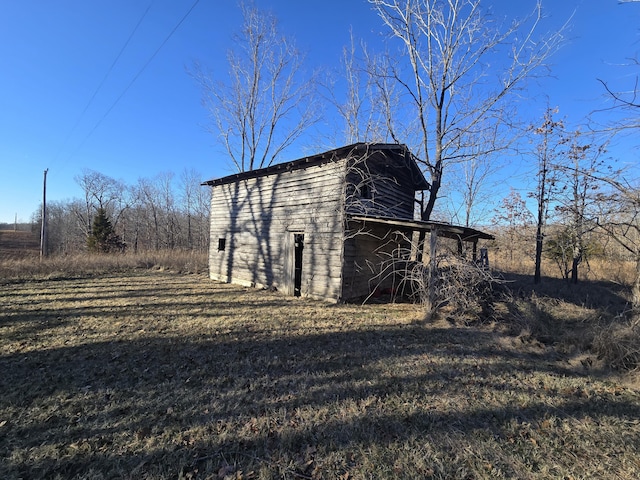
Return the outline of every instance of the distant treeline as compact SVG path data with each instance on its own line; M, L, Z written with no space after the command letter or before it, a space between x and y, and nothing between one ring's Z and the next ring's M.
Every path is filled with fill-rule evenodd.
M151 179L141 178L132 186L95 171L86 170L74 179L84 192L82 197L69 200L47 202L47 253L52 254L68 254L87 250L94 220L99 210L104 210L126 251L136 252L149 250L180 249L206 251L209 243L208 226L210 194L210 188L201 186L202 178L199 173L185 170L178 178L172 173L161 174ZM39 229L42 215L41 208L31 216L33 225L29 224L29 228Z
M0 222L0 230L23 231L31 231L35 226L31 223L17 223L13 222L11 223L6 223Z

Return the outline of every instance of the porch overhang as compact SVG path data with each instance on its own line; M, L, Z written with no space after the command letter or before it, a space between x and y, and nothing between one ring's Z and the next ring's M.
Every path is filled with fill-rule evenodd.
M369 225L386 227L405 232L423 232L430 233L436 230L438 236L449 238L464 242L477 243L480 239L489 240L496 238L492 235L473 228L455 225L443 222L402 219L390 217L358 215L349 215L346 220L359 223L364 226Z

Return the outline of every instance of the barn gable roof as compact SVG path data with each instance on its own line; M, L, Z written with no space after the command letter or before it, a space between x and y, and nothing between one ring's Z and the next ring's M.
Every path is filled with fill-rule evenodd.
M259 169L242 172L216 179L206 181L201 185L215 186L233 183L243 180L262 177L273 174L316 166L345 159L350 156L357 156L378 151L389 152L397 158L403 158L412 174L415 190L428 190L429 185L416 162L416 158L404 144L357 143L325 152L291 161L274 165Z

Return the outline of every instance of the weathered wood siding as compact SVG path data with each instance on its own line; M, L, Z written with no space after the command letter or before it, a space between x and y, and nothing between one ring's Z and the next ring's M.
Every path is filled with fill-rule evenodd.
M303 234L302 270L299 294L338 301L367 295L373 286L393 286L394 278L380 279L380 267L401 241L391 235L388 228L378 226L374 232L369 228L359 231L357 226L346 232L347 213L407 219L413 219L416 185L425 186L425 181L405 149L386 146L358 144L330 152L267 170L212 181L210 275L212 279L260 287L274 287L286 294L297 294L297 281L300 271L296 266L296 249Z
M352 159L347 173L346 208L348 213L392 217L404 219L413 219L415 202L415 181L412 177L411 169L405 164L401 156L386 154L380 151L376 151L361 159Z
M291 294L293 242L292 237L295 233L304 233L304 247L302 261L302 295L334 300L341 298L344 209L344 195L345 161L336 161L315 166L276 173L212 187L211 218L210 277L217 280L260 287L273 287ZM224 240L224 250L218 251L219 238Z
M347 213L408 219L414 219L415 193L415 180L412 176L412 172L401 156L390 155L377 151L366 157L366 162L356 161L350 165L347 175L346 200L346 209ZM397 275L387 269L391 258L398 250L409 248L408 242L385 227L365 227L352 223L346 234L343 258L343 298L357 298L368 295L375 288L383 289L395 287L398 281ZM361 185L369 185L364 190Z

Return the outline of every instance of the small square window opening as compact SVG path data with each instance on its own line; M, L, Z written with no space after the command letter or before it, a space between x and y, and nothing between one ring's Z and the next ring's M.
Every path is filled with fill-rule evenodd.
M219 238L218 241L218 251L224 251L226 247L226 239L224 238Z

